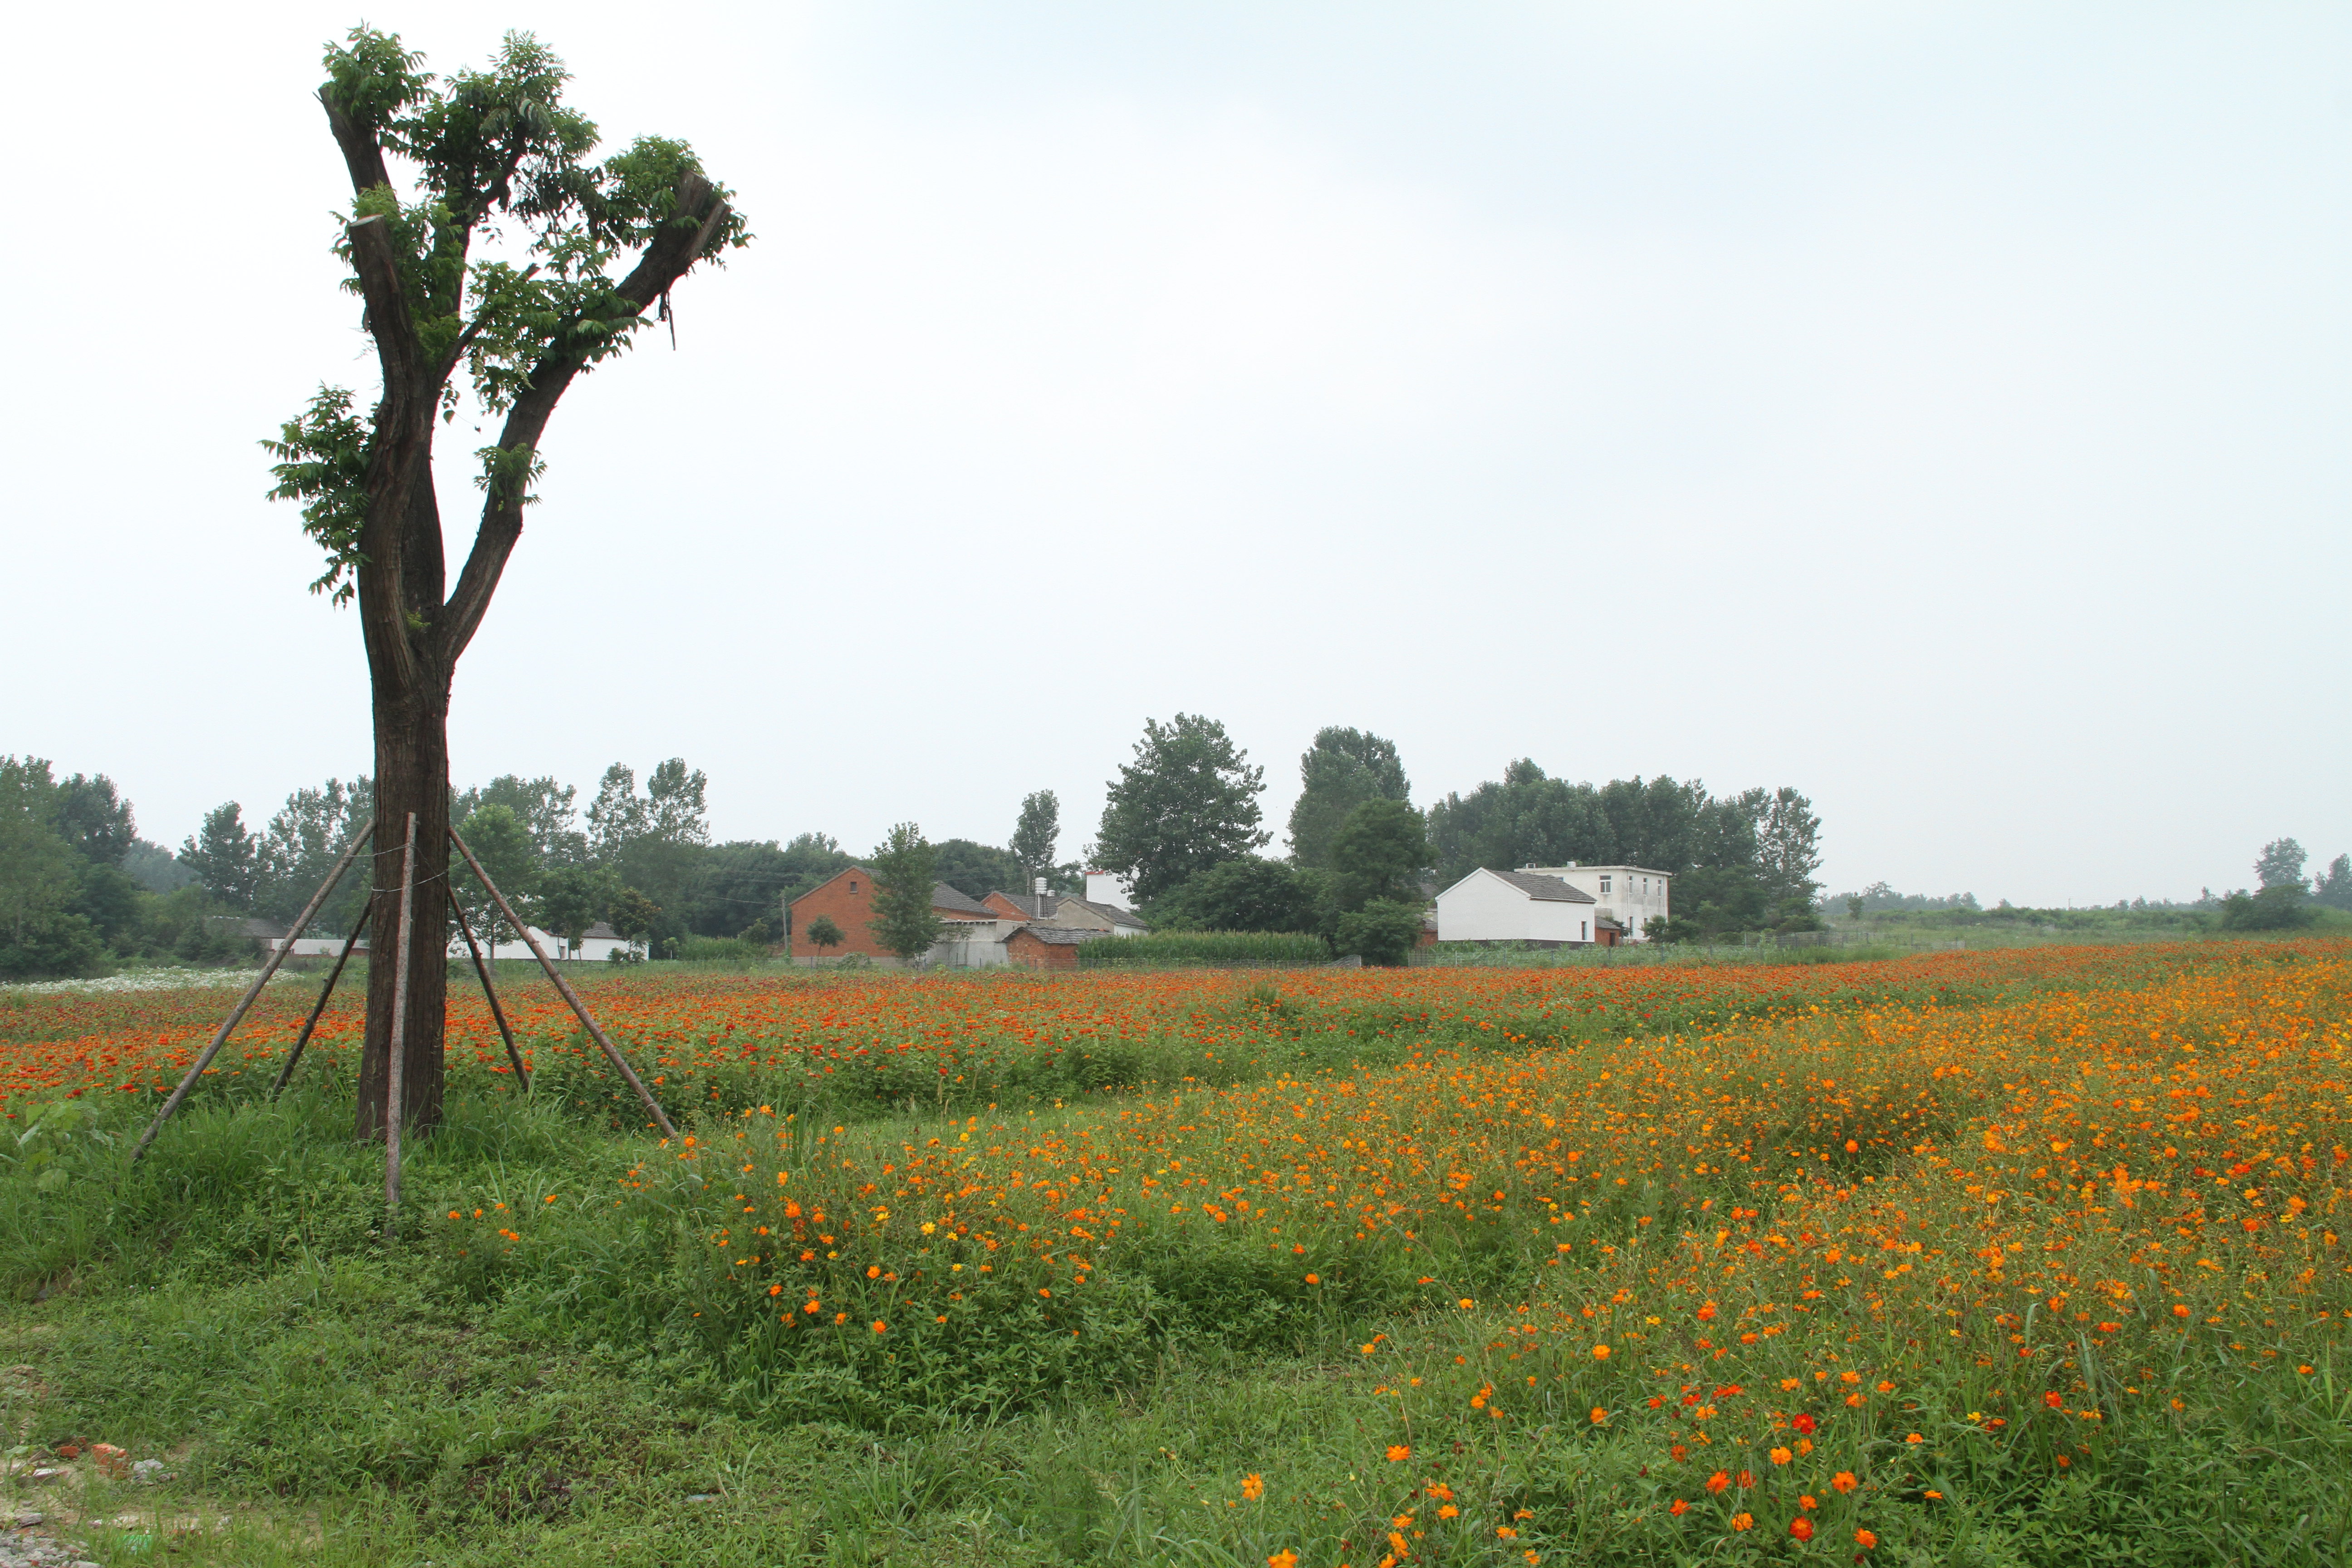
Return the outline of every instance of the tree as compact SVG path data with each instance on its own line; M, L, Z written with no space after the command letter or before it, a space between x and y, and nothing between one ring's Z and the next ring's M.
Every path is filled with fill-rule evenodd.
M2226 931L2263 931L2295 929L2308 925L2318 917L2299 881L2293 885L2283 883L2264 887L2251 896L2242 889L2230 893L2221 902L2221 928Z
M2254 867L2260 889L2266 890L2275 888L2293 888L2300 893L2307 889L2304 873L2308 855L2296 840L2290 837L2266 843Z
M99 933L73 906L80 892L81 857L56 828L57 789L48 763L39 758L0 757L0 977L17 979L82 974L96 969L104 956Z
M844 940L844 933L839 926L829 915L820 914L814 919L804 933L809 942L817 949L820 956L829 948L840 945Z
M1336 726L1321 729L1300 761L1302 790L1288 818L1293 859L1303 867L1326 865L1332 836L1351 810L1369 800L1409 801L1409 786L1394 742L1365 731Z
M354 833L365 825L373 809L371 783L363 776L348 785L331 776L320 787L298 787L256 837L257 866L255 910L282 922L293 920L322 883ZM324 930L348 931L362 911L368 893L366 876L349 874L318 917Z
M2325 874L2315 882L2315 896L2319 904L2338 910L2352 911L2352 856L2339 854L2328 866Z
M1357 954L1367 963L1395 966L1405 963L1423 928L1424 910L1421 903L1390 900L1375 900L1339 916L1334 939L1334 949L1343 954Z
M689 770L682 758L672 758L657 764L647 779L646 811L646 829L652 836L671 842L703 845L709 840L705 798L708 780L702 770Z
M660 905L635 888L625 885L614 891L606 901L606 921L625 942L635 944L646 942L664 912Z
M1272 835L1259 830L1264 769L1249 766L1219 721L1179 712L1167 727L1147 719L1133 764L1121 764L1119 780L1111 782L1094 853L1099 865L1126 876L1135 899L1147 902L1213 866L1248 855L1267 844Z
M1008 849L1016 862L1022 867L1027 879L1051 875L1059 833L1059 811L1057 795L1051 790L1033 792L1024 798L1015 831Z
M567 944L576 949L591 927L606 917L606 909L614 890L609 872L576 864L550 867L541 879L537 900L539 916L548 930L563 938Z
M869 930L879 945L908 962L921 956L940 940L946 923L934 912L933 900L936 882L936 850L923 838L919 826L908 821L896 826L867 862L875 883Z
M1011 851L967 839L949 839L937 844L936 879L978 900L992 890L1027 893L1029 868Z
M120 866L138 840L134 816L130 801L120 798L113 782L104 774L87 776L76 773L56 784L52 809L52 826L68 845L92 865Z
M1422 814L1402 800L1381 798L1363 802L1351 811L1332 835L1328 854L1336 908L1344 912L1359 910L1376 900L1409 902L1418 910L1424 902L1421 879L1433 861Z
M509 773L493 779L488 785L461 792L452 807L453 817L461 821L484 805L502 805L514 812L530 827L541 863L552 867L584 863L588 859L587 839L577 825L575 806L577 790L549 776L528 779Z
M597 864L614 864L631 842L647 834L648 816L645 800L636 794L634 771L617 761L604 773L597 795L586 810L587 837L590 854Z
M1317 890L1308 876L1290 865L1255 856L1225 862L1199 874L1148 906L1148 918L1154 929L1285 932L1312 931L1319 928Z
M1570 861L1601 862L1614 858L1610 827L1592 786L1551 778L1529 758L1510 763L1500 781L1483 784L1467 796L1454 792L1433 805L1428 815L1428 831L1437 857L1440 883L1449 885L1480 867L1506 871L1528 865L1562 865Z
M206 814L198 834L184 842L180 859L194 872L200 885L218 901L235 910L248 910L254 906L260 885L262 869L257 837L243 825L240 804L231 800Z
M715 937L735 936L760 920L769 920L771 930L781 918L784 892L793 884L795 873L789 855L773 842L734 841L703 849L686 886L682 913L685 929L698 935Z
M537 846L528 825L508 805L493 803L478 807L458 826L458 831L490 879L520 915L535 903L541 872ZM473 932L493 960L502 931L512 942L520 942L523 934L506 921L488 891L468 870L454 882Z
M1792 788L1784 786L1777 789L1765 807L1757 832L1758 858L1769 898L1784 908L1795 903L1810 908L1820 884L1812 878L1820 864L1818 847L1820 818L1811 811L1811 801Z
M277 459L272 497L301 502L303 526L327 555L312 590L357 605L370 675L375 748L377 952L391 952L399 896L398 854L409 814L416 818L417 882L429 889L447 876L449 788L446 724L455 668L479 627L521 532L549 419L576 377L625 353L650 312L698 263L750 239L744 221L684 142L650 137L595 163L596 126L562 100L568 74L556 56L526 34L509 34L492 66L436 82L396 37L362 26L325 53L328 79L319 93L354 195L338 246L375 348L381 391L363 416L349 389L324 386L268 447ZM425 1129L441 1116L446 966L427 961L411 967L405 1039L389 1039L397 965L372 963L356 1118L362 1137L381 1132L391 1048L404 1053L404 1117ZM470 550L449 587L433 465L435 436L469 393L486 418L502 421L493 443L477 451L482 503ZM416 900L409 942L424 956L437 952L446 912L431 897ZM406 200L394 186L389 154L416 175ZM474 255L476 243L505 237L512 259Z

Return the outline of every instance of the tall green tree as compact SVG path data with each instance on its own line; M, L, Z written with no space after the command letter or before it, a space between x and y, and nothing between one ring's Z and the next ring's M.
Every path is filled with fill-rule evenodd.
M2292 888L2300 892L2307 889L2305 872L2308 854L2296 840L2291 837L2284 837L2265 844L2254 866L2260 889Z
M1288 823L1293 861L1306 868L1327 865L1331 838L1351 810L1370 800L1410 801L1409 784L1393 742L1353 728L1331 726L1320 730L1300 761L1301 792L1292 809Z
M1337 909L1346 913L1377 901L1409 903L1417 912L1424 903L1421 879L1434 861L1422 814L1402 801L1386 798L1365 801L1353 809L1332 835L1328 855L1332 891Z
M89 775L76 773L58 782L54 795L53 821L56 831L89 863L120 866L139 839L131 804L120 796L112 781L104 774Z
M1010 847L1010 853L1030 879L1052 874L1060 828L1058 798L1053 790L1034 791L1024 799ZM1026 886L1013 891L1028 892Z
M2319 903L2333 909L2352 910L2352 856L2339 854L2328 866L2326 871L2315 882L2315 896Z
M588 859L587 840L577 823L575 786L562 784L550 775L528 779L511 773L496 777L488 784L461 792L452 808L453 817L461 821L484 805L498 804L511 809L530 829L541 862L550 867L584 863Z
M1765 806L1757 827L1758 858L1769 897L1779 906L1811 906L1821 886L1814 877L1822 861L1819 850L1820 817L1811 811L1810 800L1791 787L1783 786L1775 791Z
M380 388L364 413L350 389L323 386L274 442L276 497L301 502L304 527L327 555L313 590L357 605L372 687L377 810L375 951L390 951L399 894L396 862L407 815L416 816L420 881L431 888L446 876L450 790L446 723L455 668L480 626L520 536L549 421L575 378L620 356L690 268L749 240L746 224L685 142L649 137L596 163L597 127L562 100L569 72L550 50L527 35L509 34L490 66L437 81L396 37L362 26L327 51L320 100L353 195L337 244L375 349ZM441 1118L446 966L430 961L413 967L404 1040L389 1038L396 966L372 963L356 1118L362 1137L381 1131L391 1049L403 1052L405 1118L428 1129ZM433 468L436 437L469 395L498 435L474 455L482 502L471 545L451 585ZM439 900L417 899L409 940L425 954L438 952L445 914ZM405 193L393 182L394 159L414 180ZM476 254L482 241L500 242L504 255Z
M509 806L494 803L479 806L458 826L458 831L499 892L524 920L533 918L541 868L536 842L528 825ZM504 919L487 889L465 867L453 883L473 931L494 959L498 942L520 943L523 933Z
M74 906L81 891L80 873L88 863L57 827L58 791L48 762L36 758L0 757L0 978L26 979L75 975L93 972L104 957L99 933Z
M263 872L258 838L244 825L240 804L231 800L205 815L198 833L184 842L180 859L195 873L200 885L224 906L241 911L253 910L261 888Z
M1126 877L1135 899L1147 902L1213 866L1250 855L1268 843L1272 835L1261 830L1264 769L1251 766L1218 721L1179 712L1168 726L1148 719L1132 763L1120 765L1118 780L1111 781L1095 848L1096 862Z
M933 899L936 883L936 850L924 838L918 825L910 822L898 824L866 863L875 881L868 927L878 945L908 961L920 956L937 943L944 932L946 923L934 912Z
M1211 867L1149 905L1146 916L1154 930L1197 930L1260 932L1302 932L1318 930L1319 911L1315 875L1292 865L1258 857L1247 857Z
M567 943L576 948L591 927L606 918L606 909L616 889L608 871L574 863L551 866L542 876L537 900L539 916L548 931L562 937Z

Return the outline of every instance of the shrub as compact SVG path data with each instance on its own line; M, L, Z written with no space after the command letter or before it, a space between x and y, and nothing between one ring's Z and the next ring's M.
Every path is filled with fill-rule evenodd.
M1078 950L1081 968L1175 968L1232 963L1297 965L1327 963L1331 953L1321 936L1309 932L1176 931L1133 938L1105 938L1083 943Z

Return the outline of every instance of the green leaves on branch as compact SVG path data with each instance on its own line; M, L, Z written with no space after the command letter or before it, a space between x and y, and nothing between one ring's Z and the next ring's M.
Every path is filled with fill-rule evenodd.
M320 546L327 558L326 569L310 586L313 594L326 594L338 605L348 603L355 594L358 568L365 560L359 548L367 506L365 477L371 437L365 426L352 411L352 392L322 385L300 416L281 426L280 438L261 443L277 460L271 469L278 482L268 493L270 499L300 501L303 530Z
M489 499L489 504L496 510L534 504L539 498L530 492L545 471L545 462L531 447L520 445L510 447L485 447L475 454L484 467L475 483Z

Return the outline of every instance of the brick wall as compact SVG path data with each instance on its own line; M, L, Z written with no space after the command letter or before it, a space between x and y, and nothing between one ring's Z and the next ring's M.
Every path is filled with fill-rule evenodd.
M791 922L790 951L794 957L835 956L855 952L875 957L889 956L872 936L870 923L873 886L870 873L861 867L852 867L791 903ZM845 938L839 946L821 950L807 940L807 929L820 915L829 916Z
M1054 970L1076 970L1078 966L1078 949L1075 944L1046 942L1025 930L1017 930L1007 939L1006 951L1009 961L1018 966Z

